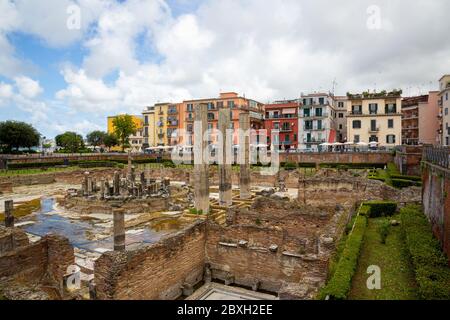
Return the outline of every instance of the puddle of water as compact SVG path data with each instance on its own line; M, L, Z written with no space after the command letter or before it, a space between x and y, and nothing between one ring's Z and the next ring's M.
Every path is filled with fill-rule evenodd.
M100 240L96 240L92 241L92 235L104 233L107 228L93 224L92 221L72 220L59 214L54 208L56 201L54 198L43 198L41 201L41 209L33 214L34 225L23 225L22 229L27 232L41 237L52 233L66 237L73 246L90 251L94 251L99 248L113 250L113 235ZM179 230L184 226L176 219L164 219L145 229L140 232L133 234L127 234L126 239L126 245L134 247L141 245L148 245L159 241L162 237L175 231Z

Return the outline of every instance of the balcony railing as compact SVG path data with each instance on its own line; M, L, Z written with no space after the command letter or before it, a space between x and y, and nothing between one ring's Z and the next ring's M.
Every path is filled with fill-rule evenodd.
M380 130L380 128L369 128L369 133L378 133Z
M446 147L440 147L426 146L425 148L424 146L423 157L422 155L423 160L442 167L445 168L449 168L450 162L450 148Z

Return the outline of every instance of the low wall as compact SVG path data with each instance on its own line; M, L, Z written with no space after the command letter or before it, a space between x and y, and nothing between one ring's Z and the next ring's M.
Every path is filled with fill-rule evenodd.
M51 286L56 289L61 296L63 295L63 278L67 270L68 266L74 264L74 252L72 247L67 239L56 235L49 235L34 243L20 246L4 254L0 255L0 278L13 278L32 283L39 283Z
M423 147L419 146L404 146L397 151L395 156L394 161L397 167L401 174L405 175L420 176L421 174L421 170L420 165L422 158L423 151Z
M0 227L0 256L1 256L18 248L25 246L29 244L29 240L26 234L22 231L20 229Z
M205 222L199 222L189 228L173 236L162 240L154 245L133 251L121 252L109 252L102 255L95 263L95 277L97 296L100 299L129 300L171 300L180 297L183 293L183 289L187 290L201 281L203 277L205 258L205 252L204 248L206 235L205 228Z
M442 246L443 251L447 254L450 263L450 170L430 163L425 161L423 162L422 177L423 185L422 189L423 207L425 213L432 225L434 235L438 238Z
M316 163L388 163L393 161L393 154L390 152L350 152L346 153L330 152L323 152L319 153L281 153L279 156L281 162ZM128 154L114 154L66 155L56 154L44 156L38 155L23 156L1 155L0 160L6 160L10 163L57 163L64 164L64 161L128 161ZM134 161L157 160L157 155L136 154L132 156ZM164 153L163 160L170 160L172 155Z

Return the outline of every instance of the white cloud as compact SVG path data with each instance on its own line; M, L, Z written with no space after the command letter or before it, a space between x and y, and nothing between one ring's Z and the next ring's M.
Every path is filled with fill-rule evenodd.
M20 94L25 97L31 99L35 98L43 92L43 90L40 85L39 82L27 77L23 76L19 76L14 78L17 87Z
M0 82L0 99L8 99L12 97L13 95L13 88L11 85L3 83Z

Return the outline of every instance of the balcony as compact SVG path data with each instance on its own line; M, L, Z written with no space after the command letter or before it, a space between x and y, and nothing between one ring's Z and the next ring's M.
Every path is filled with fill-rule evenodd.
M186 121L189 122L193 122L194 121L194 117L186 117Z
M168 112L168 114L173 115L178 114L178 110L176 109L169 109Z
M158 128L159 127L163 127L164 125L164 123L160 121L157 123Z
M363 114L362 111L351 111L351 113L349 114L354 115L362 115Z
M378 128L369 128L368 132L371 133L378 133L380 130L379 126Z

